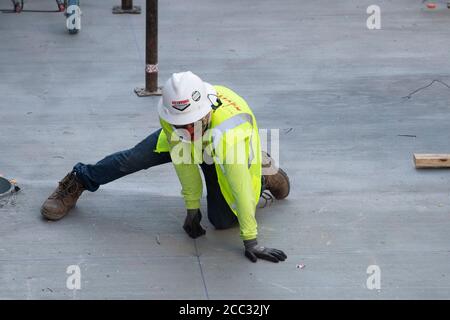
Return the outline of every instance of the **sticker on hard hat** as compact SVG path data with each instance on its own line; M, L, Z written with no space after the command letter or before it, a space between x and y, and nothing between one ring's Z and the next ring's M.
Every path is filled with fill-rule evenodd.
M198 91L194 91L192 94L192 99L197 102L198 101L200 100L201 96L200 92Z
M184 100L176 101L172 101L172 107L180 111L183 111L190 106L190 103L188 99Z

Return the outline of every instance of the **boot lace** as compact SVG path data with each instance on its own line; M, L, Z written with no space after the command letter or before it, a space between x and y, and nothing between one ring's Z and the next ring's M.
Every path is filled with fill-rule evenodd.
M79 188L76 182L75 177L76 176L72 176L67 179L63 179L63 180L59 182L59 186L55 192L51 197L52 198L60 199L65 197L68 195L76 195L79 190Z

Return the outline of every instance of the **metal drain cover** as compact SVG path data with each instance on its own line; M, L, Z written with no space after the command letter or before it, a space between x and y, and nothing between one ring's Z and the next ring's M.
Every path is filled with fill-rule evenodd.
M0 177L0 197L8 194L12 191L13 187L13 185L6 179L2 177Z

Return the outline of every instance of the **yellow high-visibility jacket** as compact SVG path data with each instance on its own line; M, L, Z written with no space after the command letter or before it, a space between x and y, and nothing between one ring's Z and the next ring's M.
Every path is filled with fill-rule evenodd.
M261 152L260 139L256 120L246 101L230 89L222 86L214 86L222 104L212 112L209 129L203 136L203 141L195 148L195 142L183 141L176 133L174 127L160 118L162 129L155 152L171 152L172 161L180 181L182 188L181 192L184 198L187 209L196 209L200 207L200 200L202 196L203 187L198 164L204 160L202 153L207 153L214 162L221 191L228 204L237 217L240 225L240 235L243 240L249 240L257 237L257 223L255 217L255 212L261 190ZM174 161L175 157L179 157L183 150L187 150L189 161Z

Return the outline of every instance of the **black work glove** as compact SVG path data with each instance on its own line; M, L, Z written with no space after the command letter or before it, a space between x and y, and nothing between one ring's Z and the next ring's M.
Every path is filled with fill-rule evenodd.
M201 236L205 234L207 232L201 227L200 222L202 217L201 213L199 209L188 209L187 211L187 215L184 223L183 228L190 237L194 239Z
M276 249L259 246L256 239L250 240L244 240L245 252L245 256L253 262L257 262L258 258L270 261L277 263L280 261L284 261L287 257L283 251Z

